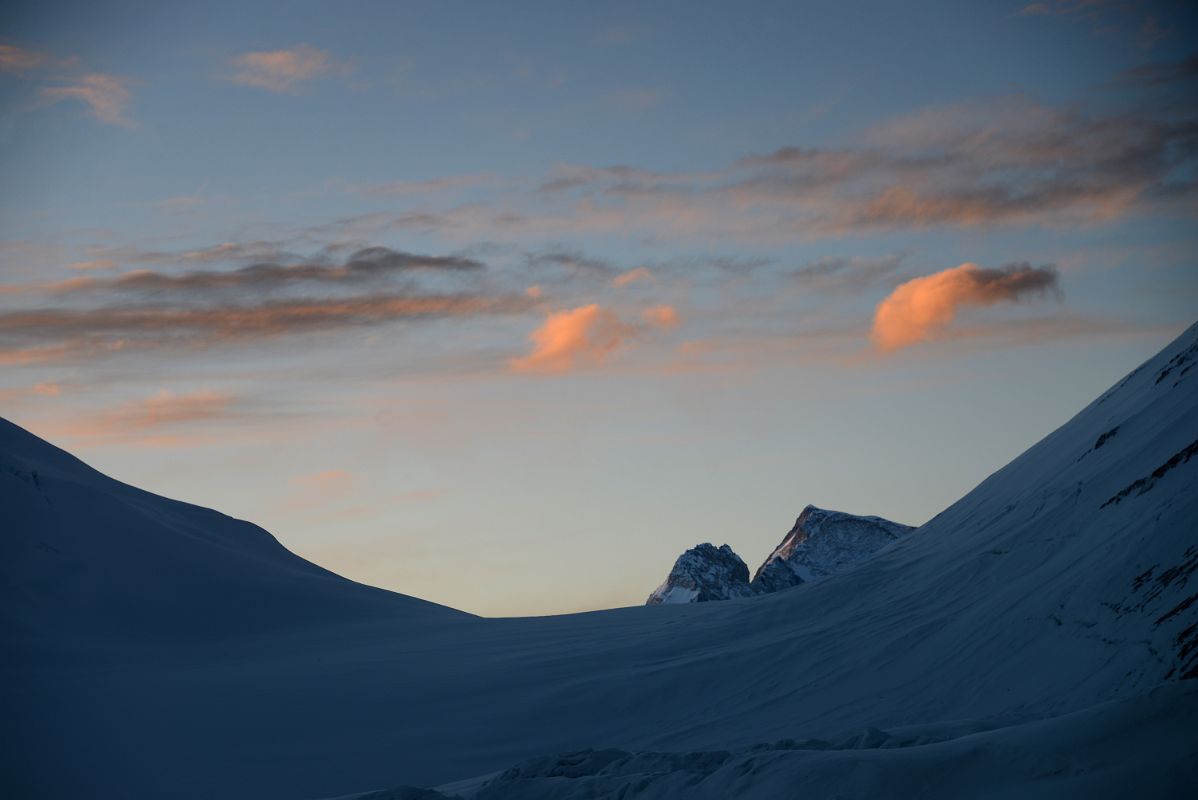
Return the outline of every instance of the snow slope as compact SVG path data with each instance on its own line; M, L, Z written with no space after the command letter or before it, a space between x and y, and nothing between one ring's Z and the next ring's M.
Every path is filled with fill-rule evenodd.
M891 798L1082 798L1187 797L1198 783L1198 763L1194 758L1194 727L1198 701L1198 684L1169 683L1141 696L1118 700L1061 716L978 730L961 725L925 726L887 731L871 728L834 739L784 740L735 751L673 753L590 750L528 760L462 792L448 787L421 800L463 796L475 800L539 800L606 797L690 800L773 800L780 797ZM387 793L367 793L357 800L390 800Z
M52 647L67 640L90 640L106 645L122 641L193 641L375 617L406 616L435 619L461 616L461 612L348 581L294 555L262 528L203 508L158 497L106 477L5 420L0 420L0 486L3 492L4 536L0 538L0 618L4 640Z
M664 771L662 797L690 758L725 749L743 775L711 784L764 794L775 779L814 795L876 796L890 779L911 787L941 770L967 788L994 776L998 794L1056 795L1122 786L1156 773L1155 794L1170 797L1186 760L1198 754L1192 684L1164 685L1198 671L1198 458L1198 330L1195 326L1071 420L925 525L847 573L778 593L723 602L639 607L556 617L486 620L343 581L286 553L259 529L105 480L65 454L9 426L0 438L0 501L4 508L0 641L6 657L0 665L0 794L17 797L320 798L403 785L436 786L590 748L642 755ZM876 757L861 761L844 749L744 752L762 742L835 738L856 731ZM884 746L916 730L943 744ZM570 783L554 779L560 792L530 796L583 797Z

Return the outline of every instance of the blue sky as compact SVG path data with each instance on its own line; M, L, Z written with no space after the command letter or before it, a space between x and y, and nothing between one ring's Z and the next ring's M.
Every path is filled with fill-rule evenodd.
M807 502L920 524L1055 426L1191 322L1198 297L1194 233L1196 152L1194 15L1179 3L635 3L594 6L555 3L12 4L0 28L0 397L5 415L126 481L260 522L291 548L351 577L485 614L550 613L641 602L680 551L700 541L728 542L755 567Z

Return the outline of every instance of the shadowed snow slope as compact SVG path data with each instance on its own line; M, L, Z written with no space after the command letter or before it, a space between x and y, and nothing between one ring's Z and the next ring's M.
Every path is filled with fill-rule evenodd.
M1160 739L1160 769L1198 748L1173 714L1194 715L1196 704L1187 686L1156 686L1197 672L1198 513L1198 329L1192 327L1160 354L939 516L850 572L774 594L710 603L652 606L546 618L484 620L341 580L291 555L254 526L109 482L70 457L7 425L3 431L3 647L3 787L7 796L315 798L408 784L429 786L501 770L534 757L589 748L645 753L735 751L763 742L833 737L852 731L933 731L953 753L912 747L887 751L868 773L836 768L836 754L776 755L782 775L791 759L808 759L814 796L870 794L855 785L923 752L931 765L968 762L973 731L988 731L973 786L990 774L1025 775L1029 795L1061 773L1050 755L1033 764L1036 742L1052 740L1051 718L1078 712L1094 715L1069 728L1085 758L1122 758L1099 728L1125 724L1138 744L1127 752L1128 770L1155 763L1143 739ZM1172 711L1153 716L1159 696Z
M0 586L5 640L21 639L31 646L55 647L76 637L109 645L124 640L193 640L339 622L372 616L440 619L461 616L461 612L348 581L294 555L260 527L203 508L158 497L106 477L5 420L0 420L0 468L5 530L0 542Z
M1113 701L1070 714L985 730L960 730L960 725L883 731L873 728L834 740L786 740L736 751L669 753L594 750L528 760L475 787L445 787L436 795L363 794L359 800L432 800L465 796L477 800L553 800L610 797L662 800L771 800L789 797L832 798L1013 798L1188 797L1198 779L1198 764L1194 760L1194 713L1198 703L1198 684L1187 682L1166 684L1145 695Z

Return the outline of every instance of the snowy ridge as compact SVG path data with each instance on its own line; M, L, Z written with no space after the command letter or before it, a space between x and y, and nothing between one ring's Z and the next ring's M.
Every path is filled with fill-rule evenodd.
M683 553L676 561L667 578L648 598L647 605L707 602L751 595L748 568L742 559L726 544L717 548L709 543L703 543Z
M1198 758L1192 678L1198 678L1198 369L1198 327L1192 327L1119 384L925 525L835 578L735 602L675 604L541 618L480 619L345 581L291 555L258 528L106 480L67 455L10 425L0 430L0 505L6 513L0 556L0 703L6 712L0 794L16 797L314 798L400 786L440 787L457 795L585 798L628 788L628 796L652 797L709 796L812 796L879 797L921 792L933 774L942 796L1187 796ZM606 768L569 763L590 747L619 751ZM498 779L512 769L524 770L527 784Z
M860 516L818 508L808 504L783 540L758 569L750 584L755 593L768 593L837 573L868 558L881 548L893 543L915 528L874 516Z
M7 421L0 418L0 488L5 526L0 542L0 641L84 638L150 640L220 637L403 613L419 617L465 616L461 612L349 581L291 553L264 529L204 508L158 497L107 477Z

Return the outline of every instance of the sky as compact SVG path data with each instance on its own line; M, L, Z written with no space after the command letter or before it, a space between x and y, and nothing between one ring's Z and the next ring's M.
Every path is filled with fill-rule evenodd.
M1198 27L1192 5L1088 0L1029 2L464 3L290 2L286 3L7 2L0 18L0 413L118 479L261 524L295 552L354 579L490 616L545 614L640 604L683 550L700 542L728 543L755 569L809 504L920 525L1064 421L1194 321L1198 307Z

